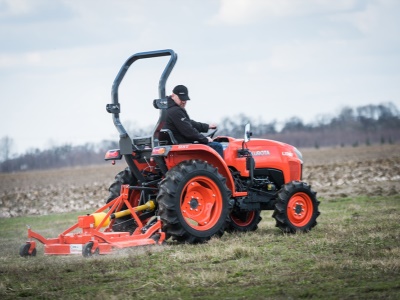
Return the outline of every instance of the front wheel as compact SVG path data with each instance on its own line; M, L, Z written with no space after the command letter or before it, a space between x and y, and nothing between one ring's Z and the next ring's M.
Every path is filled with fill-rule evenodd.
M283 186L283 187L278 194L278 197L273 215L276 220L276 226L286 233L307 232L311 230L317 224L316 220L320 213L318 209L319 202L316 197L316 192L314 192L308 184L298 181L293 181Z
M163 229L166 234L179 242L194 244L206 242L213 236L222 236L228 221L230 191L226 185L226 179L220 174L216 168L200 160L185 161L168 171L164 179L161 183L159 192L157 199L159 209L158 213L163 223Z
M242 211L238 209L234 209L229 215L230 221L226 231L231 233L236 232L248 232L257 230L259 222L263 219L260 216L260 210L244 211Z

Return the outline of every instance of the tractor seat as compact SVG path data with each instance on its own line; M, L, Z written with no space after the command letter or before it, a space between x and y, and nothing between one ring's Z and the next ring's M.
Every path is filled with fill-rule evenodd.
M161 129L159 133L159 141L160 145L174 145L178 144L178 143L170 129Z

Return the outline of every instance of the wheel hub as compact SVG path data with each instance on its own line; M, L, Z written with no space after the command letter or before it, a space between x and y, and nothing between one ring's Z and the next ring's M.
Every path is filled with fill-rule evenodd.
M288 207L287 213L289 220L294 226L299 227L305 226L309 223L313 216L313 204L310 196L302 192L298 192L293 195L288 202Z
M192 197L189 202L190 208L193 209L197 209L199 205L198 198L198 197L196 198Z
M301 213L304 211L303 206L300 202L300 204L296 202L296 204L293 208L295 215L297 215L301 216Z
M188 225L196 229L207 230L212 226L214 226L219 217L221 207L218 202L220 194L218 193L218 188L213 181L205 177L196 177L188 183L184 189L184 197L181 203L181 211Z

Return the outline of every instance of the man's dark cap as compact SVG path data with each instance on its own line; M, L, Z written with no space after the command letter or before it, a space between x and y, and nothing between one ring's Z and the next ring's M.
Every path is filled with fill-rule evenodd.
M173 89L173 93L177 95L178 96L180 100L185 101L190 100L188 93L188 88L183 85L178 85Z

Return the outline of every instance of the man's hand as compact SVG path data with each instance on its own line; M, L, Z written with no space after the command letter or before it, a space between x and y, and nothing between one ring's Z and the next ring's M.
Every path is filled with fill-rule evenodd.
M217 125L215 124L210 124L209 127L209 129L216 129L217 127Z
M208 141L209 142L213 142L213 140L209 137L207 137Z

